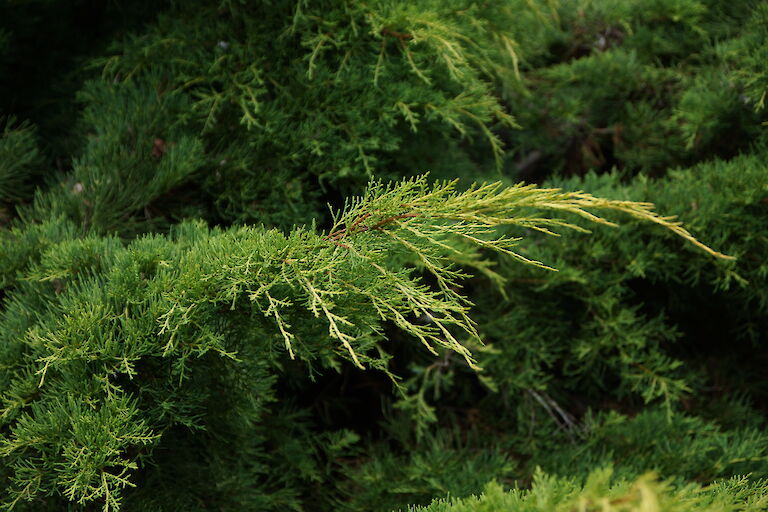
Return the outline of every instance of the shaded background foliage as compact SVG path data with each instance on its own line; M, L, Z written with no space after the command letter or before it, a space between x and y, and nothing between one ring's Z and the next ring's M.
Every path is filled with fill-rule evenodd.
M71 310L84 330L109 320L89 305L109 302L136 309L134 329L149 337L162 310L144 295L164 297L161 262L179 259L197 246L203 268L210 254L226 254L225 236L188 220L201 219L209 226L262 225L287 232L296 225L331 226L327 204L338 207L372 178L397 179L429 170L432 177L533 182L618 199L654 202L664 215L677 215L703 242L738 259L719 262L638 221L550 239L527 232L520 254L560 269L556 273L492 255L499 280L479 276L464 283L484 345L469 343L483 372L475 372L454 352L434 356L385 323L386 370L364 370L323 351L323 335L306 320L308 350L319 359L292 361L271 342L278 335L241 310L207 317L248 363L239 366L207 353L185 387L151 380L173 370L171 361L153 356L141 364L143 410L171 441L155 451L149 437L119 456L135 464L135 488L125 487L125 510L223 509L387 510L480 492L491 479L507 486L529 486L536 468L581 482L596 468L614 465L613 478L632 480L651 469L681 485L750 474L753 480L768 476L765 424L768 390L766 378L768 175L765 164L768 19L766 2L699 0L511 0L504 2L431 1L77 2L7 0L0 4L0 197L3 223L1 348L2 440L6 447L22 412L33 406L39 376L19 366L22 338ZM74 417L96 426L106 419L62 393L62 401L32 416ZM59 510L75 497L54 492L16 503L17 510ZM3 450L0 468L3 488L19 484ZM140 436L126 422L110 425L115 436ZM136 405L126 401L112 416L130 417ZM195 269L182 277L195 288ZM201 429L202 410L213 423ZM83 385L75 379L62 390Z

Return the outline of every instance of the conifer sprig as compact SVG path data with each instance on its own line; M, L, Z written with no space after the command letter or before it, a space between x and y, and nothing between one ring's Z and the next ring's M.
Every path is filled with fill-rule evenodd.
M517 226L555 235L554 228L585 229L564 219L526 213L531 210L547 210L578 215L596 223L611 226L617 225L589 210L616 211L663 226L712 255L721 258L730 258L700 243L673 217L660 216L654 212L652 204L599 198L583 192L572 193L522 184L507 186L499 182L471 186L465 191L458 190L458 180L430 184L425 175L393 184L372 182L363 196L347 202L342 211L334 215L333 227L322 238L353 259L366 265L390 286L390 294L371 294L359 288L355 289L366 298L383 319L392 321L403 330L414 335L432 352L435 345L447 347L460 353L475 368L474 359L451 331L452 326L474 338L478 337L474 323L467 313L472 304L457 291L466 274L457 264L478 268L488 267L477 251L469 258L462 258L462 247L491 250L514 258L523 263L555 270L543 263L526 257L515 249L522 238L499 234L498 227ZM398 274L377 259L381 253L405 251L436 280L440 292L431 291L410 274ZM359 361L342 326L348 325L346 318L332 314L317 291L307 284L305 289L314 313L320 308L327 319L331 336L340 340L358 366ZM407 318L428 318L428 325L419 325ZM292 336L284 331L286 345L290 347Z

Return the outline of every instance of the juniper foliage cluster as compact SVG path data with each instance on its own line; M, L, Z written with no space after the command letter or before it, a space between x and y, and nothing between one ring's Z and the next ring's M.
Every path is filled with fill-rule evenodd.
M597 510L754 511L768 509L767 357L768 307L768 184L766 122L768 7L758 0L512 0L489 2L442 0L234 0L187 2L14 1L0 3L0 502L7 511L321 510L368 511Z

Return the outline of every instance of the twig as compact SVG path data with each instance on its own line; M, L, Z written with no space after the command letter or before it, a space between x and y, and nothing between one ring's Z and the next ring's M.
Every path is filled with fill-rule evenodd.
M345 246L337 242L352 235L368 231L381 229L385 225L397 220L417 217L416 213L401 214L392 216L378 221L371 225L360 225L372 215L369 213L365 213L357 218L351 225L333 232L323 238L338 245Z

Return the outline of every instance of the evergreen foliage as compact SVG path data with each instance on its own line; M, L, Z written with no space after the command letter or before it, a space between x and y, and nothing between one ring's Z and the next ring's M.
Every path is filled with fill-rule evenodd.
M200 475L206 480L190 485L200 502L267 506L269 499L258 494L259 467L243 467L225 456L215 440L183 439L198 429L224 439L225 446L238 438L239 458L250 451L256 462L260 451L259 428L282 352L326 369L339 365L341 357L364 369L363 363L387 370L381 324L386 321L419 340L433 354L441 346L461 354L473 368L475 360L457 336L478 337L467 311L471 304L455 290L464 274L455 264L487 270L488 262L472 247L499 252L530 264L541 265L513 251L519 239L493 235L497 225L516 225L547 232L554 227L573 227L556 217L523 216L519 210L536 208L573 213L597 222L606 222L586 209L618 210L663 225L699 245L680 225L650 212L648 203L602 200L586 194L523 186L483 185L457 193L454 182L428 185L423 177L391 186L373 182L363 197L348 202L326 234L299 228L290 233L246 227L211 231L198 224L182 224L167 237L147 236L123 247L117 238L92 235L61 240L40 251L39 260L17 272L4 313L3 367L9 370L3 391L3 422L8 430L1 450L9 471L11 504L55 493L77 503L103 502L105 511L119 509L124 488L136 486L130 474L165 445L169 455L180 453L182 459L165 462L173 468L195 463L184 458L212 457L211 467ZM418 264L437 281L432 290L413 272ZM152 473L159 485L174 472L159 464ZM21 237L7 239L6 245L21 246Z
M684 1L660 2L643 0L620 2L558 2L559 12L548 35L552 59L525 74L525 91L510 101L510 110L527 129L513 134L513 147L518 153L517 168L527 177L538 179L552 167L570 173L583 173L591 169L609 170L615 166L633 173L640 171L659 174L670 166L687 165L712 156L730 157L764 134L753 108L760 105L760 75L763 61L756 55L765 44L757 41L761 36L760 5L752 15L751 2ZM739 26L752 23L753 30L741 32Z
M732 510L755 511L764 510L768 503L763 482L751 484L742 479L736 478L719 482L705 488L688 487L676 488L655 479L651 473L631 482L624 481L612 482L612 471L608 468L592 472L583 487L567 479L554 478L542 473L536 474L532 487L529 491L514 490L506 493L498 484L489 484L482 496L448 502L440 501L427 507L410 509L432 512L465 512L515 510L528 511L589 510L618 511L727 511Z
M622 185L620 174L589 175L582 179L552 181L567 188L583 188L601 195L653 202L670 212L679 213L688 225L695 226L705 240L738 259L713 265L711 259L684 252L669 253L669 242L662 237L649 236L642 225L628 224L616 230L601 230L592 237L563 233L571 250L564 252L546 244L529 244L524 253L529 258L550 262L562 271L555 274L514 266L503 269L510 283L507 293L515 298L508 303L486 304L485 338L495 348L481 364L503 388L546 390L548 381L561 370L579 378L578 387L582 394L587 385L604 398L608 392L620 399L638 392L646 403L656 399L677 400L689 393L706 369L711 352L700 349L718 344L717 335L736 341L744 350L731 346L728 357L735 358L733 371L746 372L762 356L754 354L766 323L764 293L768 268L763 257L768 239L763 215L766 181L761 154L736 158L729 163L715 162L682 171L672 171L661 185L642 176ZM765 390L755 373L749 389L764 397ZM691 311L710 311L716 316L709 320L691 316ZM602 388L608 375L613 383L613 391ZM535 314L545 303L549 309L548 315ZM565 335L571 340L566 346L560 342ZM734 381L735 391L747 391ZM711 199L713 191L718 191L716 200Z
M491 29L514 18L514 8L473 6L466 10L461 2L387 2L368 4L360 2L203 3L193 10L180 6L160 16L148 31L113 45L114 55L99 62L104 79L146 80L149 87L186 97L191 104L175 118L191 123L204 141L210 161L208 174L200 184L216 203L216 213L229 221L256 221L283 225L309 221L323 209L316 190L331 184L342 191L363 185L372 175L392 177L392 167L418 168L426 161L437 158L441 163L429 166L434 172L451 176L456 159L470 166L474 156L459 144L466 138L480 139L500 166L502 155L501 140L490 129L496 124L515 125L494 93L490 80L507 80L517 61L513 40ZM165 140L174 141L170 133L161 135ZM464 19L477 20L471 24L459 22Z
M32 194L32 181L40 172L42 168L42 158L35 140L34 129L28 124L16 124L13 119L6 119L0 136L0 200L10 203L26 199Z
M755 0L509 0L498 2L443 0L234 0L183 2L0 1L0 507L15 511L338 510L351 512L524 510L753 511L768 509L767 357L768 307L768 183L766 123L768 4Z

